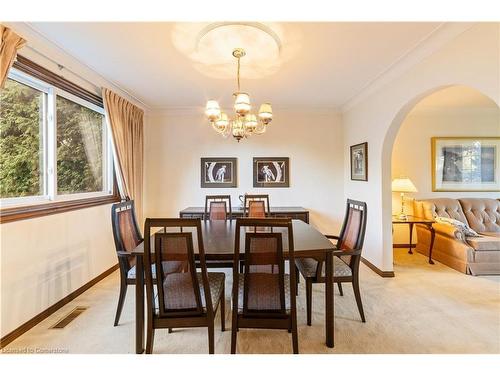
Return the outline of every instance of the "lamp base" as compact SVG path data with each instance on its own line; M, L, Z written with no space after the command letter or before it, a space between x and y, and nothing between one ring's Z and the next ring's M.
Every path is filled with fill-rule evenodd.
M406 214L402 213L398 215L398 219L401 220L407 220L408 218L408 216Z

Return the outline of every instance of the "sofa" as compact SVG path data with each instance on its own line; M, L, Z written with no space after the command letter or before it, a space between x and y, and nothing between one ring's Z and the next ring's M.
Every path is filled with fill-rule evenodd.
M439 217L451 218L460 221L478 233L479 237L470 236L458 226L440 222L433 223L435 238L432 253L432 258L454 269L467 274L476 275L500 275L500 200L484 198L462 198L458 199L444 198L436 198L438 199L414 200L414 216L430 219L435 219ZM431 239L431 230L424 225L416 225L417 237L416 251L428 256Z

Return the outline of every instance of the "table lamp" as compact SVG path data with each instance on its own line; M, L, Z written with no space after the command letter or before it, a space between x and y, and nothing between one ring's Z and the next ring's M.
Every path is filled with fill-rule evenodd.
M418 191L415 186L409 178L404 176L400 176L402 177L397 178L392 181L392 191L401 193L401 211L397 219L404 220L408 219L406 213L405 215L404 204L405 204L404 199L404 193L413 193Z

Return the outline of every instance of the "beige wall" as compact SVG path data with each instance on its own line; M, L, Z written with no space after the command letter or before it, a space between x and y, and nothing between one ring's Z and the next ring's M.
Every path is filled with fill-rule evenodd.
M407 195L406 214L413 214L411 199L420 199L442 197L489 197L498 198L500 193L496 192L432 192L431 169L431 137L468 136L500 136L500 114L498 109L488 108L436 108L429 108L412 111L402 124L395 141L392 154L392 179L402 175L408 176L418 189L417 193ZM408 226L396 225L394 229L394 243L409 243ZM392 213L400 213L400 198L399 193L393 193Z
M117 263L112 235L110 217L110 204L61 214L3 224L0 226L1 242L1 333L2 337L50 306L66 296Z
M474 25L451 40L439 46L443 38L450 28L455 28L453 24L442 28L426 45L434 49L429 51L416 50L409 58L417 59L418 63L410 68L402 64L403 73L373 90L350 105L343 113L345 161L344 190L346 197L366 201L368 206L368 215L366 235L363 256L383 271L393 271L392 227L391 222L392 203L391 182L391 167L392 147L398 131L402 122L409 112L422 98L439 89L452 85L463 85L475 88L499 104L500 100L500 23L482 23ZM368 141L369 182L351 181L349 177L349 158L348 145Z
M146 183L145 216L177 216L179 211L188 206L203 206L205 194L232 194L233 205L239 204L238 195L248 193L269 193L272 206L303 206L310 209L310 222L326 233L338 231L344 211L344 204L342 174L343 174L342 129L340 116L333 111L319 110L309 111L275 109L274 119L265 135L250 137L238 143L233 139L224 139L209 126L201 109L152 113L146 132L146 153L145 157L146 171ZM201 189L200 184L200 157L238 157L239 182L237 188L227 189ZM257 189L253 188L252 175L252 157L290 157L290 188Z
M117 263L111 228L110 213L110 204L96 207L0 225L0 336L4 336L80 287ZM58 73L87 89L100 94L99 86L108 87L140 106L136 101L118 88L46 40L22 23L7 23L8 26L27 39L29 44L78 74L78 76L64 69L60 71L54 63L25 48L19 52L41 65ZM87 80L95 83L98 87L93 87Z

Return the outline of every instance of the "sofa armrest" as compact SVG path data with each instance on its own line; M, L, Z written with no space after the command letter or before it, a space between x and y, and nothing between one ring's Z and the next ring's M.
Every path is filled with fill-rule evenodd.
M434 223L433 226L435 232L447 237L461 241L465 243L465 236L463 232L459 230L454 226L450 224L442 223Z

